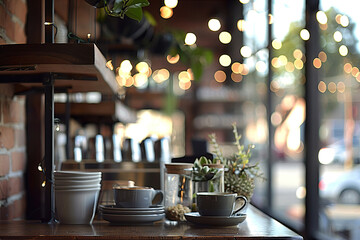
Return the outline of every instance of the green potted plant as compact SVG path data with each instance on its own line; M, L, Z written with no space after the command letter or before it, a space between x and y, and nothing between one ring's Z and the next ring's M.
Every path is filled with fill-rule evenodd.
M215 134L210 134L210 139L211 143L214 148L214 152L215 158L223 163L225 167L224 182L225 192L229 192L236 193L244 196L250 201L254 191L255 185L255 179L265 180L264 175L259 166L259 162L254 163L250 163L252 152L250 151L256 147L252 144L248 145L245 150L245 146L240 143L241 136L238 133L237 128L235 123L231 126L233 126L233 133L235 139L234 144L237 150L232 156L228 157L223 156L222 150L217 142Z
M233 132L235 140L234 143L237 151L228 157L224 156L221 148L216 139L216 135L214 134L209 135L210 143L214 148L213 152L214 156L213 160L207 159L204 156L194 162L194 168L198 168L198 175L200 176L193 175L193 181L198 181L195 179L199 179L209 178L217 174L217 170L210 167L206 167L207 164L212 163L221 163L224 167L224 191L238 194L244 196L250 201L255 188L255 179L265 180L265 178L259 166L259 163L250 163L251 156L254 145L250 144L245 150L245 146L240 143L241 136L238 133L235 122L233 125Z

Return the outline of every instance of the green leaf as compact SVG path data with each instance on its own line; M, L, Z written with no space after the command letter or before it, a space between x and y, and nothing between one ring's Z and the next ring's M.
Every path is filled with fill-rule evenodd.
M143 16L142 8L140 7L128 7L126 11L125 10L125 15L128 16L128 17L138 21L139 22L140 22Z
M157 24L156 20L153 16L152 14L147 11L144 11L144 16L147 20L152 26L156 26Z
M135 5L138 7L145 7L150 5L149 1L147 0L130 0L126 2L126 7L129 7Z
M114 5L112 9L111 10L112 13L121 14L121 13L124 9L125 5L124 7L124 1L122 0L116 0L114 3Z
M197 81L200 79L203 73L203 65L198 61L191 63L191 68L194 76L194 80Z

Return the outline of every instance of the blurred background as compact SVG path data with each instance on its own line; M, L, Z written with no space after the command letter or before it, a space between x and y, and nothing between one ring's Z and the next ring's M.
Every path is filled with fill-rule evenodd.
M359 99L360 73L359 16L356 0L333 1L237 0L181 0L149 1L150 5L144 8L142 21L111 16L95 1L67 0L55 2L56 43L95 43L106 58L108 68L114 71L119 89L115 94L96 92L80 92L62 91L55 93L55 116L57 120L55 139L55 161L58 169L98 168L100 162L103 169L114 169L120 163L138 163L137 168L154 169L155 174L160 174L160 163L169 162L174 158L203 154L213 150L208 135L214 133L226 156L234 152L232 124L237 123L243 145L255 144L251 161L259 162L268 180L256 183L255 193L252 199L253 204L299 233L303 233L311 239L360 239L360 156ZM20 1L27 12L27 21L40 1ZM25 43L27 40L13 40L7 30L0 33L4 43ZM11 1L0 1L0 6L11 14ZM119 175L109 170L108 180L115 180ZM137 183L144 181L132 175L124 177ZM32 33L26 30L24 22L23 28L28 42ZM32 148L39 143L27 143L27 148ZM160 188L161 181L150 183ZM27 104L27 109L38 108ZM34 160L33 167L40 163Z

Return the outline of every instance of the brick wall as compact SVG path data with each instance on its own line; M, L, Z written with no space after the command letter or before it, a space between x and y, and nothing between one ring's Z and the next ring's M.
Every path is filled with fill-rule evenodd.
M26 164L26 151L25 128L25 97L13 96L12 85L2 84L0 87L0 220L7 219L20 219L25 217L25 213L26 201L24 185L24 175ZM22 43L26 43L25 24L27 11L26 0L0 0L0 44Z

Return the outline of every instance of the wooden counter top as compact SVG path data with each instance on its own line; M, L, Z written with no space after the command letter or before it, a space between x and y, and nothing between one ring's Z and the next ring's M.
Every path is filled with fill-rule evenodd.
M250 205L247 211L248 216L246 220L236 226L226 227L214 227L195 225L185 222L183 223L171 222L164 220L148 225L114 225L102 220L96 220L90 225L73 225L47 224L34 221L0 221L0 239L287 239L302 240L303 238L275 220L269 217Z

